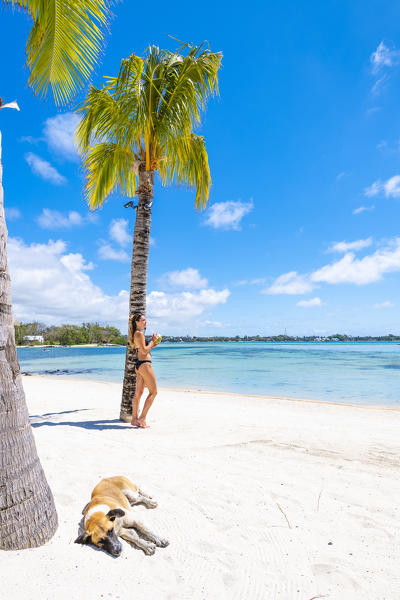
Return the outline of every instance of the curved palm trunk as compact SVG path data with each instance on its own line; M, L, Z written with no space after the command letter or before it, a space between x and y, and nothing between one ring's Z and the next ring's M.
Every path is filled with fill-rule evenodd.
M0 134L0 550L14 550L40 546L47 542L53 535L57 527L57 515L52 494L48 485L37 454L25 399L15 345L13 320L11 306L10 279L8 273L6 249L7 243L7 230L4 216L2 178L1 149L1 132Z
M137 190L139 201L136 216L132 256L129 316L134 313L145 313L146 308L147 277L151 220L151 209L144 206L153 199L154 171L139 170L139 185ZM136 383L135 364L136 352L127 344L125 368L120 415L120 421L130 422L132 413L132 399L135 393Z

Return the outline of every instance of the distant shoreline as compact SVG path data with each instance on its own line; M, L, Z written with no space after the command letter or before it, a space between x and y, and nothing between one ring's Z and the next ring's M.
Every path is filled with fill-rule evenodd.
M385 340L383 339L363 339L341 340L307 340L303 339L277 340L271 340L263 339L257 340L251 339L247 340L241 339L217 339L213 340L207 339L194 339L170 340L164 338L162 344L177 344L186 343L190 344L197 343L246 343L285 344L357 344L361 343L368 344L374 344L378 343L387 344L400 345L400 339ZM56 344L52 345L46 344L33 344L17 345L16 348L36 348L41 349L64 348L105 348L109 347L116 348L125 348L127 344L100 344L95 343L91 344L76 344L66 345Z
M58 348L64 348L81 347L79 348L88 347L126 347L119 344L100 344L94 343L92 344L76 344L66 345L56 344L52 345L46 344L34 344L16 345L17 348L43 348L47 349Z

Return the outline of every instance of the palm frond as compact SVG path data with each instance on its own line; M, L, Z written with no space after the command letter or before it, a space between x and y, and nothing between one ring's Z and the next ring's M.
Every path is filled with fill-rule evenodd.
M36 13L38 9L38 6L41 0L2 0L3 4L9 5L14 8L14 7L22 9L32 15Z
M136 145L141 148L143 135L147 125L148 119L146 107L143 97L143 75L144 63L143 59L132 54L128 59L123 59L121 65L119 73L117 77L105 77L107 84L102 88L108 91L120 108L121 118L123 118L127 121L119 128L118 135L118 139L124 144Z
M50 85L57 105L66 105L89 78L103 49L105 36L111 16L110 6L113 0L3 0L4 3L23 8L33 17L34 23L28 39L26 50L27 56L27 64L31 72L28 83L40 97L46 96Z
M129 125L128 115L124 115L120 105L106 88L99 89L92 85L82 105L77 109L77 113L83 116L76 132L76 139L81 153L85 153L92 141L102 141L106 140L115 142L119 138L118 132L124 132Z
M191 127L200 120L200 113L205 107L208 96L218 93L218 72L222 59L222 53L214 53L207 50L201 50L201 46L192 46L189 51L188 55L183 57L179 52L169 53L168 60L168 67L166 75L167 82L159 112L159 120L161 124L165 122L170 124L179 121L190 121Z
M102 205L104 199L119 187L122 194L129 197L134 197L136 192L136 177L132 168L134 159L130 150L119 145L108 143L93 144L85 156L83 166L87 175L87 184L85 190L87 202L92 210Z
M105 141L115 143L131 150L136 161L142 158L140 152L143 128L139 115L140 107L137 103L137 98L136 94L116 95L113 91L112 84L99 89L92 86L81 106L76 111L82 118L76 132L76 139L79 150L83 154L87 151L91 144Z
M195 200L195 207L205 209L208 200L211 183L211 178L206 148L204 138L193 134L188 137L178 138L171 139L167 147L165 160L159 162L159 171L164 185L173 182L186 184L188 188L194 188L196 193Z
M142 75L144 63L143 59L134 54L133 54L126 59L122 59L118 77L110 77L106 76L105 78L108 83L107 87L114 90L116 97L124 96L127 92L131 95L133 93L137 95L137 100L139 100L140 86L140 79Z
M148 53L144 65L142 77L141 103L143 111L146 117L143 131L144 137L146 170L150 170L152 161L154 157L153 146L155 128L157 116L157 108L162 91L163 81L163 58L165 53L155 46L148 47Z

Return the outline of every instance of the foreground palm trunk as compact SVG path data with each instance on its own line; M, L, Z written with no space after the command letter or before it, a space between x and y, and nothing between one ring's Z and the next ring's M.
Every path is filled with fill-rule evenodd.
M40 546L47 542L53 535L57 527L57 515L52 494L48 485L37 454L24 394L15 344L13 319L11 309L10 279L8 273L6 249L7 243L7 230L4 216L2 178L1 149L1 132L0 134L0 550L14 550Z
M137 191L139 201L136 216L132 257L131 278L129 309L129 317L134 313L141 313L145 314L146 310L147 272L148 267L149 247L151 223L151 206L146 207L153 199L154 171L144 171L139 171L139 185ZM132 413L132 399L135 393L136 383L135 364L136 352L127 344L125 368L120 415L120 421L130 422Z

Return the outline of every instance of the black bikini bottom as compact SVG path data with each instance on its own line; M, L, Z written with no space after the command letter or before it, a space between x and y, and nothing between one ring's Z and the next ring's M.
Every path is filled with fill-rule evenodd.
M141 361L137 361L135 367L136 370L138 370L141 365L145 363L152 363L152 361L150 360L145 360Z

